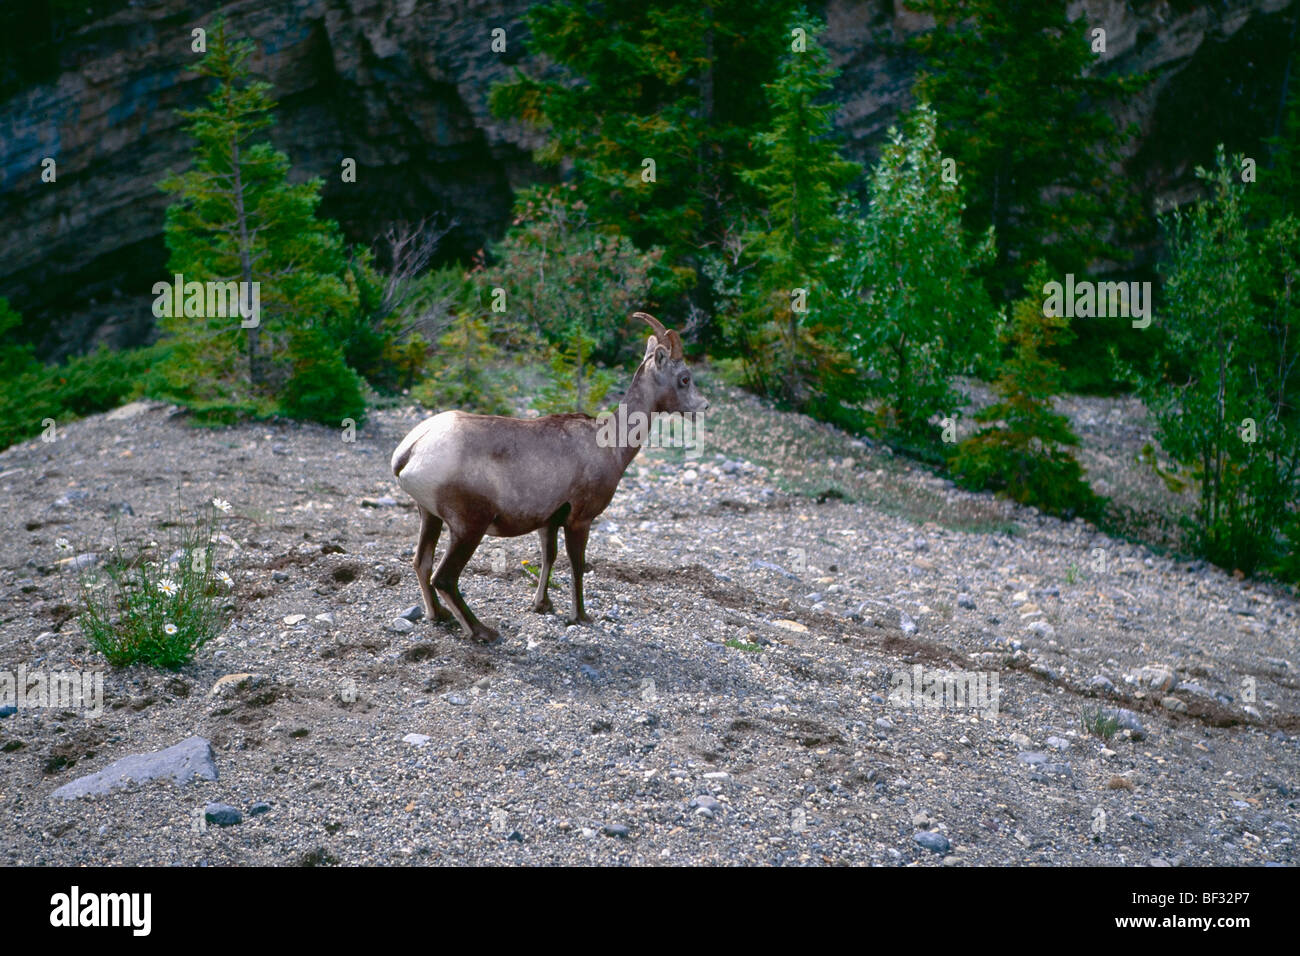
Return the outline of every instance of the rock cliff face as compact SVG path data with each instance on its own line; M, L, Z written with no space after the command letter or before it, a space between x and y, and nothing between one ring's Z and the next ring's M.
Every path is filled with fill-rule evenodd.
M212 23L212 5L191 0L92 0L89 20L52 43L38 17L0 22L0 27L36 30L28 47L23 36L0 39L7 53L26 50L47 60L27 70L28 82L12 83L13 70L0 70L0 267L0 292L28 317L44 356L61 356L102 340L117 345L143 342L152 330L149 287L166 273L161 230L166 199L155 186L166 171L185 167L190 144L175 110L198 104L206 85L192 70L191 29ZM447 239L449 252L466 255L503 227L513 186L547 175L530 161L536 133L492 118L486 106L490 85L529 61L527 32L520 21L531 0L243 0L220 6L234 32L258 41L253 71L273 84L280 108L271 139L291 156L295 177L321 176L325 182L323 213L338 219L353 240L371 240L387 223L441 212L459 223ZM1250 153L1272 131L1297 6L1294 0L1224 0L1216 3L1083 0L1071 12L1108 31L1107 69L1152 72L1156 81L1130 109L1142 132L1130 151L1129 170L1152 198L1190 195L1192 166L1206 161L1218 140ZM887 0L830 0L828 42L839 68L840 122L854 158L869 162L880 135L907 101L915 62L890 53L890 45L926 27L926 20ZM354 157L360 170L355 185L340 182L340 161ZM41 182L41 161L48 156L57 161L57 182ZM491 50L491 30L506 30L507 52Z

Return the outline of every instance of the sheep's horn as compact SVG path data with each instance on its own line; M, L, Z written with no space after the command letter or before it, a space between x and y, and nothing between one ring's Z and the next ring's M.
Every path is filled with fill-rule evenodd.
M654 331L657 338L662 342L667 338L667 331L660 321L647 313L638 311L634 313L632 317L641 319L648 323Z
M670 357L678 360L684 357L683 347L678 333L674 330L668 330L655 318L647 313L641 312L633 313L633 318L639 318L651 325L659 342L669 350Z

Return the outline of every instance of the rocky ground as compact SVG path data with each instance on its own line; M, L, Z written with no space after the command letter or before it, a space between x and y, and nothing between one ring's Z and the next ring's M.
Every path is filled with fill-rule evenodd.
M1296 665L1297 601L1290 593L952 487L947 481L801 418L773 413L743 395L714 385L714 424L698 459L663 449L640 456L591 536L587 628L529 612L536 538L486 540L461 583L471 606L504 634L497 646L470 645L452 628L399 616L419 600L410 558L419 521L387 468L391 448L423 414L413 407L380 410L351 444L326 427L278 424L195 431L175 409L142 403L62 427L55 443L31 442L1 452L0 671L104 670L105 713L98 719L73 710L24 708L0 718L0 864L266 864L465 863L1243 865L1296 863L1300 714ZM181 672L107 668L77 624L77 573L117 540L130 550L166 539L169 523L216 497L229 500L218 564L234 578L232 623ZM155 780L69 800L54 790L128 756L166 749L195 736L210 742L214 779ZM997 705L935 707L899 694L898 681L917 667L997 680ZM1126 460L1115 442L1137 426L1120 403L1078 399L1070 408L1093 462ZM569 575L562 548L552 598L567 609Z

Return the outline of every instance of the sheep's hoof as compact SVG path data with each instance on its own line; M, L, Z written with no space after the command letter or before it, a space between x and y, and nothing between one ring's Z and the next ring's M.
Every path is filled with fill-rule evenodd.
M437 622L444 622L454 620L453 614L446 608L439 605L434 608L432 616L430 615L431 619Z
M485 625L479 624L471 631L470 639L479 643L489 644L497 642L500 638L498 631Z
M566 621L567 624L572 625L589 625L594 623L593 619L585 613L575 616L570 616Z
M535 601L532 606L532 610L537 613L548 613L555 610L551 601L548 597L543 599L539 602Z

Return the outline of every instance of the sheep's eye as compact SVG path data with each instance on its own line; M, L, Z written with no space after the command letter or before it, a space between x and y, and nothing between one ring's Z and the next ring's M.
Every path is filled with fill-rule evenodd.
M681 387L685 387L689 384L690 380L689 375L683 375L680 380L679 384Z

